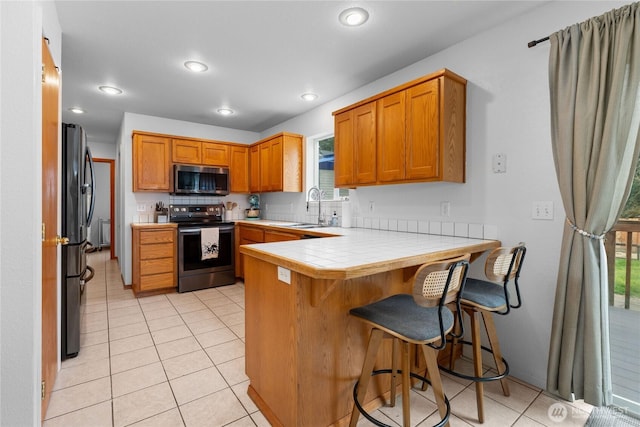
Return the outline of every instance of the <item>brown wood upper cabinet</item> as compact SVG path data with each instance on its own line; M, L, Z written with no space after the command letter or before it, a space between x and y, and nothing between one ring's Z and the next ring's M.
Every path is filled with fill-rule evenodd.
M230 185L230 191L233 193L249 193L249 149L245 146L234 146L229 147L230 152L229 157Z
M133 192L143 191L164 192L171 192L171 139L167 137L139 133L135 133L133 137Z
M292 134L283 132L262 140L251 146L249 150L250 166L250 192L302 192L302 135Z
M172 159L173 163L219 166L229 166L230 161L229 156L230 151L228 144L182 139L172 139Z
M335 186L350 186L429 181L465 182L466 80L452 72L445 69L387 91L335 112Z

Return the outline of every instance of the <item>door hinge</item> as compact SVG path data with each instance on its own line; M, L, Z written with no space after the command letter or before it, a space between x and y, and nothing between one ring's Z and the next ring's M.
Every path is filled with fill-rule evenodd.
M42 232L41 238L43 243L46 239L46 227L45 223L42 223Z
M45 398L46 384L45 380L42 380L41 385L41 400L44 400Z
M45 66L46 65L42 64L42 71L41 78L43 85L45 82Z

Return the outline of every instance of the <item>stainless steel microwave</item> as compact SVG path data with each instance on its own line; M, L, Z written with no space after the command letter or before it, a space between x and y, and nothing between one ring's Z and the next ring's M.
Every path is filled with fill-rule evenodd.
M188 165L174 165L174 194L214 195L225 195L229 194L229 169L220 167L208 167Z

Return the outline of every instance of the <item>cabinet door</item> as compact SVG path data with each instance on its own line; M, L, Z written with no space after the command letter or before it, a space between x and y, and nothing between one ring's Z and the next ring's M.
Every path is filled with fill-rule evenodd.
M361 184L368 184L376 182L376 102L371 102L355 109L353 113L354 127L355 169L355 175L356 183Z
M197 141L173 139L172 144L172 159L174 163L201 164L202 158L202 142Z
M261 191L261 181L260 158L260 145L254 145L249 148L249 163L250 171L249 175L250 193L257 193Z
M440 139L439 85L442 77L412 87L407 90L406 137L406 179L427 179L439 177Z
M133 192L142 191L167 192L171 191L170 187L171 177L170 139L162 137L140 134L134 134L133 149Z
M403 180L405 176L405 114L406 110L405 99L405 92L403 91L385 97L377 101L377 180L380 182L389 182Z
M267 167L269 174L269 191L283 191L283 137L282 136L269 140L269 147L270 155L269 153L270 162Z
M230 185L231 192L236 193L249 193L249 151L247 147L231 146L230 151L230 161L229 167L231 180Z
M260 191L263 192L271 191L271 171L270 173L271 165L271 149L270 142L266 141L259 145L260 149Z
M353 111L349 110L335 116L334 160L334 185L337 187L349 186L355 184L354 173L354 167L355 165L353 139L354 134L353 121Z
M229 146L225 144L214 143L206 142L202 142L202 165L223 166L229 166Z

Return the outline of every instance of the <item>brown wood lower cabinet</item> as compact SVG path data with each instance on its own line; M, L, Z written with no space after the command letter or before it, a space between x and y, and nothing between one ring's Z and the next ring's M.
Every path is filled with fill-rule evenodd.
M299 240L302 236L298 233L291 233L284 231L268 229L258 226L236 224L236 234L235 238L236 244L235 253L236 277L244 278L244 257L239 250L239 246L248 244L263 243L278 242L282 241Z
M133 272L132 281L132 286L134 293L146 292L174 288L177 284L177 229L176 224L132 224L132 268Z

